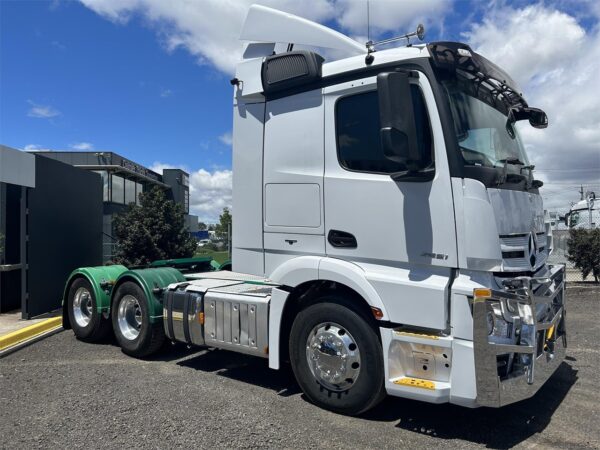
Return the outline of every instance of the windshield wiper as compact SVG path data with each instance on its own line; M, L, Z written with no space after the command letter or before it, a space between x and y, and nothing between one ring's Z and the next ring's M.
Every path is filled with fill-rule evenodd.
M543 185L543 182L533 179L533 175L532 173L535 167L534 165L527 165L518 158L516 157L512 157L510 158L506 158L496 161L504 164L503 169L503 173L499 181L499 185L509 180L511 177L524 179L526 182L526 189L530 189L532 187L537 189ZM519 174L507 174L507 165L518 165L522 166L519 171ZM523 170L529 169L529 174L527 178L522 174Z
M508 158L497 160L498 162L506 164L515 165L520 165L525 166L525 163L520 160L519 158L513 157L512 158Z
M511 158L507 158L496 161L502 163L506 166L507 164L514 165L521 165L520 172L527 169L531 171L535 169L535 165L527 165L518 158L517 157L513 157Z

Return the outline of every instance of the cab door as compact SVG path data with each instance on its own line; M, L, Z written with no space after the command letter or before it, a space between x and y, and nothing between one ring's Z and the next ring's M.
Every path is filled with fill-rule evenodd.
M379 105L376 76L324 88L325 120L325 171L324 175L325 241L327 256L352 262L360 266L384 303L392 321L426 327L444 329L448 322L447 300L451 268L457 266L457 252L452 193L443 133L432 90L425 74L413 78L410 87L419 144L429 151L435 168L433 178L428 181L395 181L389 176L402 168L384 156L380 141Z
M288 260L302 256L321 256L325 254L323 198L324 148L323 101L321 88L301 93L269 101L266 106L264 142L263 182L264 258L266 276L270 276L272 272Z

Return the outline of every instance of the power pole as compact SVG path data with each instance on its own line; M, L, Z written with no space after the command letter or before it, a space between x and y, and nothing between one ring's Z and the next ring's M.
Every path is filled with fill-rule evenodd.
M583 186L581 185L579 193L580 193L580 200L584 200L584 195Z

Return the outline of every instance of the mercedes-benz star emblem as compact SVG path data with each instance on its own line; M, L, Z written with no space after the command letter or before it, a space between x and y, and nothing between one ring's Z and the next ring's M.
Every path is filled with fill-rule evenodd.
M537 246L536 237L533 231L531 231L529 236L528 245L528 251L529 261L532 268L534 267L536 262Z

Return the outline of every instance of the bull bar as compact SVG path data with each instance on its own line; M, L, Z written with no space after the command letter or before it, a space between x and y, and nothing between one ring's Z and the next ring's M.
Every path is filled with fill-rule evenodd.
M499 407L525 399L533 396L564 360L567 344L565 322L565 266L548 266L548 276L543 278L525 277L512 278L503 282L505 290L483 289L475 289L472 302L473 318L473 341L477 396L476 402L480 406ZM487 321L491 302L499 303L503 319L513 325L520 340L516 345L490 342ZM498 372L498 355L514 355L514 370L506 376L501 377ZM537 313L540 304L546 306L547 315L552 315L550 320L538 320Z

